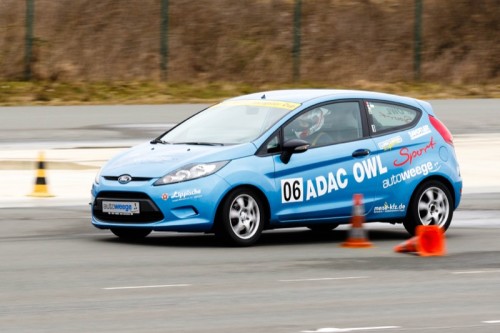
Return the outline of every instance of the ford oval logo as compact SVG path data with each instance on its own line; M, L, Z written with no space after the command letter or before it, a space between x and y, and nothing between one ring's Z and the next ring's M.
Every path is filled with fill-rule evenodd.
M129 183L132 179L133 178L129 175L122 175L118 177L118 182L121 184L125 184Z

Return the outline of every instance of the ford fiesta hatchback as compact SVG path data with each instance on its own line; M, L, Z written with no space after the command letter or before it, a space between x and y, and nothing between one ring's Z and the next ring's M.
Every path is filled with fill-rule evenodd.
M373 92L311 89L301 90L266 91L229 99L199 112L153 140L129 149L115 157L102 167L92 187L92 222L95 227L109 230L119 237L131 240L144 237L153 231L213 232L232 244L244 246L254 244L265 229L296 227L307 227L314 230L329 230L350 221L353 194L363 194L366 221L401 223L411 235L419 225L437 225L447 230L461 198L462 182L450 131L436 117L429 103L410 98Z

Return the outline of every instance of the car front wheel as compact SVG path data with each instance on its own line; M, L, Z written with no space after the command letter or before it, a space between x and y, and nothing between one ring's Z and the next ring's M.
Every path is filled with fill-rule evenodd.
M264 207L260 198L253 190L241 188L236 190L229 194L223 203L219 218L219 224L217 232L224 240L232 245L243 246L247 246L252 245L257 242L262 232L265 219Z
M445 231L447 230L451 222L453 214L453 200L450 192L447 187L440 182L436 181L431 181L425 183L418 187L413 196L410 205L407 217L403 224L406 230L412 235L414 235L416 231L416 227L420 225L436 225L440 227Z
M112 228L110 231L121 239L129 241L135 241L140 240L144 238L150 234L152 230L148 229L143 229L123 228Z

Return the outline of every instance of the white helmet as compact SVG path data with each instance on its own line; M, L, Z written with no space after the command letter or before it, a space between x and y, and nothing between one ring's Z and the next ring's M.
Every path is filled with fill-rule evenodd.
M302 115L297 118L297 124L301 127L295 127L294 131L297 138L304 139L308 137L316 132L321 129L324 124L324 116L328 110L323 108L317 108L313 110Z

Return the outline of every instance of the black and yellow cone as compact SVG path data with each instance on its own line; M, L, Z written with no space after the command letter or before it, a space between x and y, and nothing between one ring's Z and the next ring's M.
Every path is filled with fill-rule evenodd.
M46 179L45 170L45 161L44 154L45 153L41 152L39 154L37 171L36 176L36 178L34 188L32 193L28 194L28 196L39 197L53 197L53 195L49 193Z

